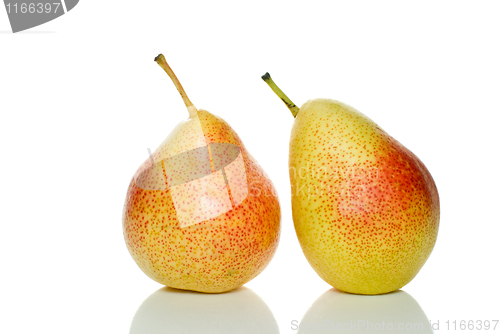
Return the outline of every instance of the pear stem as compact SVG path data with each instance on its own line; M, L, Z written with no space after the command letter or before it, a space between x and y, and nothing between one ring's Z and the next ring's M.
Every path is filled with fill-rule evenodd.
M285 94L275 83L272 79L269 73L267 73L261 77L270 87L285 104L290 110L294 118L296 117L299 111L299 109Z
M190 117L195 116L197 109L190 100L182 86L180 82L173 71L168 64L163 54L159 54L154 60L170 77L181 96L188 110Z

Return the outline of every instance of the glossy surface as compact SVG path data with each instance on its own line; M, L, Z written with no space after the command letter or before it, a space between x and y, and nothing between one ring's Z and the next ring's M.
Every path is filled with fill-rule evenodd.
M263 300L253 291L245 287L241 287L227 293L212 295L208 295L191 291L178 290L164 287L151 294L140 306L134 316L130 328L130 334L201 333L212 334L253 334L258 333L279 334L278 326L272 312Z
M148 146L153 152L175 125L187 118L182 101L152 58L160 51L168 52L168 58L196 104L226 119L273 181L281 202L282 228L278 250L266 270L245 285L267 304L282 334L298 334L291 326L306 319L335 320L339 304L318 308L314 302L332 288L317 275L304 257L293 226L288 169L288 146L294 117L258 76L268 70L299 106L309 98L324 96L343 100L366 114L418 156L432 173L441 199L441 217L438 240L431 255L416 277L402 289L416 300L434 327L435 334L499 334L491 319L499 319L499 289L500 220L498 210L500 184L498 147L500 112L500 86L499 1L312 1L255 1L251 3L196 1L162 1L137 4L121 1L81 1L68 15L27 32L11 35L7 15L0 16L2 144L1 226L0 325L1 334L128 334L142 304L162 286L144 275L127 251L121 228L122 211L128 183L141 163L148 158ZM251 309L238 307L251 298L239 293L234 312L221 317L214 330L244 332L248 315L258 323L263 311L256 305ZM206 320L207 311L194 306L186 326L198 326L200 334L213 330ZM159 320L150 332L172 333L160 316L169 317L163 310L176 307L165 299L150 317ZM344 310L345 319L363 320L364 298ZM379 307L371 316L387 323L395 318ZM208 305L220 294L203 294ZM326 333L358 333L353 330L333 330Z
M290 142L290 154L289 158L293 215L297 235L308 261L324 280L342 291L364 294L378 294L397 290L413 279L428 258L436 241L439 223L439 198L433 179L421 161L411 152L390 136L367 117L353 108L337 101L325 99L307 101L300 109L293 126Z
M323 293L310 307L300 322L292 325L292 329L297 328L300 334L308 333L312 334L327 333L347 333L351 332L360 333L396 333L417 332L421 334L433 334L432 326L423 310L415 299L405 291L399 291L379 296L369 296L353 295L332 289Z

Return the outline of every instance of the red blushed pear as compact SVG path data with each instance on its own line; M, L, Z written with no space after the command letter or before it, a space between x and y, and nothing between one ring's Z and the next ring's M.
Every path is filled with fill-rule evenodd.
M131 180L126 197L123 215L123 233L128 250L135 261L145 274L159 283L175 288L211 293L225 292L236 288L251 280L264 270L272 258L278 245L280 230L280 206L273 184L264 171L249 153L234 130L222 119L202 109L197 109L191 102L162 54L154 59L169 75L182 97L189 113L189 118L177 125L166 139L140 167Z
M266 72L263 78L290 109L295 119L290 138L289 159L293 217L296 232L303 251L310 264L322 279L339 290L359 294L382 294L400 289L414 278L427 260L435 244L438 231L440 210L438 192L432 177L422 162L410 151L389 135L368 117L346 104L331 99L316 99L307 101L300 109L281 91Z

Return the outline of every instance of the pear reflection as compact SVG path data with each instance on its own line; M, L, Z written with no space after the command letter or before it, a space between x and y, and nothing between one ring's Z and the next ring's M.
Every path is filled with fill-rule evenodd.
M417 301L404 291L397 291L389 294L372 296L349 294L332 289L327 291L315 301L300 323L292 323L292 329L298 329L298 333L347 333L351 332L360 333L404 333L415 332L423 334L433 333L429 321Z
M196 148L171 156L167 157L160 161L155 163L153 158L146 160L134 176L136 186L144 190L169 190L176 211L180 226L184 228L219 216L231 210L243 202L249 194L244 160L240 146L228 143L209 143L208 145ZM199 129L202 136L204 131Z
M280 333L275 319L269 308L261 298L250 289L243 287L223 294L206 294L169 288L166 287L158 290L147 298L139 308L134 316L130 330L130 334L146 334L167 333L171 334L182 333L215 333L219 334L230 333Z

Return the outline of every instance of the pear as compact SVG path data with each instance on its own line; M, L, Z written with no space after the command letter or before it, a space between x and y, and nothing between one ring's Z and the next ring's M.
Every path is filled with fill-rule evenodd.
M308 100L300 109L281 91L266 72L263 78L289 108L295 118L291 133L289 152L289 168L292 196L293 221L299 242L309 263L322 279L339 290L359 294L382 294L400 289L414 278L428 258L435 244L438 231L440 210L438 192L432 176L418 157L389 135L364 114L345 104L331 99L320 99Z
M268 176L246 149L236 132L222 119L202 109L198 109L192 104L177 78L167 63L164 56L160 54L155 60L169 75L182 97L189 113L189 118L177 125L164 141L139 168L130 181L123 212L123 230L125 242L132 257L145 274L159 283L175 288L210 293L217 293L232 290L246 283L263 271L273 257L279 241L281 216L279 201L272 183Z

